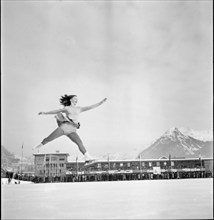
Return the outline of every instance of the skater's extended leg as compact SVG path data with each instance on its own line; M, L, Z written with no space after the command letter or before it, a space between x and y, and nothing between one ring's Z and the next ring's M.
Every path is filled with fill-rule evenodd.
M90 155L86 150L84 146L82 141L79 136L76 132L73 132L67 135L72 141L78 145L79 149L85 157L85 162L93 161L96 159Z
M67 135L69 139L70 139L75 143L76 143L80 151L84 156L86 152L86 150L84 146L82 141L79 136L76 132L73 132Z
M40 144L33 149L38 149L44 145L63 135L64 135L64 133L62 129L58 127L58 128L53 131L49 136L42 140L44 141L40 142L42 143Z
M47 143L52 141L57 138L63 135L64 135L64 133L62 129L58 127L57 129L56 129L47 137L41 142L43 145L47 144Z

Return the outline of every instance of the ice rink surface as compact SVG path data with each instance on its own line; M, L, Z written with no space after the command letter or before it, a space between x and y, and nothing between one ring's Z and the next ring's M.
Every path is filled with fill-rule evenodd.
M192 179L158 180L125 181L107 182L93 182L59 183L2 185L2 203L1 210L2 219L213 219L213 178L207 179Z

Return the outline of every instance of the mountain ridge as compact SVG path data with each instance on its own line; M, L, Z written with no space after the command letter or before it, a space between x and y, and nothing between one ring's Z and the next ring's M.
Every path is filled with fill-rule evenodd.
M141 151L137 157L137 158L141 157L143 159L158 159L164 156L168 157L170 154L172 157L187 157L191 158L196 157L212 157L213 147L213 139L211 135L211 131L206 133L210 135L206 137L203 136L203 131L200 136L200 132L198 131L196 136L193 130L188 131L187 129L185 130L184 128L180 129L176 127L171 127L173 128L168 129L162 136L155 140L152 144L142 151Z

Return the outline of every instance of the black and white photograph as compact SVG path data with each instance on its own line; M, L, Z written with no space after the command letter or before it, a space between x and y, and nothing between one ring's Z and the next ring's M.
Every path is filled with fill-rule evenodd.
M1 0L1 160L1 219L156 219L213 219L213 2L208 0Z

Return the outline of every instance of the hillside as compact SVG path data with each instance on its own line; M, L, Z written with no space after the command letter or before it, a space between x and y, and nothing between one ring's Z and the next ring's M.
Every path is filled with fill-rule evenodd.
M9 165L13 163L19 163L20 159L16 158L14 154L10 152L2 145L1 146L1 164L7 164Z

